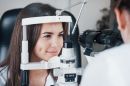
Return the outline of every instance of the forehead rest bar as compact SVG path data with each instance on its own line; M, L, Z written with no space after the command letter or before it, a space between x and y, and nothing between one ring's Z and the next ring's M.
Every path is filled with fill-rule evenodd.
M47 23L60 22L72 22L71 16L40 16L42 17L37 17L23 18L22 21L22 25L27 25L38 24Z

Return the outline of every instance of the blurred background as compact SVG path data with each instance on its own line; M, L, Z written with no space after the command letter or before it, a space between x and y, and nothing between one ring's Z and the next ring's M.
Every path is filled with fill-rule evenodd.
M69 7L69 9L68 10L73 13L73 15L77 18L81 5L81 4L78 5L71 8L70 9L71 5L82 2L84 0L0 0L0 18L2 14L6 11L10 9L18 8L22 8L29 4L29 3L36 2L48 3L55 7L63 9L67 7ZM84 8L80 19L79 22L80 33L82 33L84 30L89 29L96 29L96 24L97 20L99 20L102 16L103 14L99 11L104 8L109 8L110 6L110 0L87 0L87 3Z

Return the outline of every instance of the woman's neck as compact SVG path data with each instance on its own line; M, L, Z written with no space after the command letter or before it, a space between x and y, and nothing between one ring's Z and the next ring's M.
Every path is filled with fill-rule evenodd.
M49 73L49 71L47 70L32 70L31 72L30 70L29 77L29 86L45 86L47 77Z

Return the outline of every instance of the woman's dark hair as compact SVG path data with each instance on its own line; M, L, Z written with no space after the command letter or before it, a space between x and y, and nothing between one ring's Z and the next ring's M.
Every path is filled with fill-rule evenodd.
M20 70L21 54L22 37L22 26L21 22L22 18L34 17L45 16L52 16L56 15L55 13L57 9L47 4L37 3L32 3L21 10L17 17L14 29L13 31L11 40L8 53L7 56L7 57L1 64L0 62L0 67L3 67L8 66L8 73L9 73L7 78L8 78L6 85L7 86L20 86ZM29 50L30 56L31 54L33 49L37 41L41 31L41 28L42 24L39 24L35 25L29 25L27 28L27 34ZM65 25L63 23L63 29ZM67 29L64 29L65 33L66 32L65 30Z
M113 3L113 8L117 8L121 10L125 9L129 11L130 13L130 0L114 0Z

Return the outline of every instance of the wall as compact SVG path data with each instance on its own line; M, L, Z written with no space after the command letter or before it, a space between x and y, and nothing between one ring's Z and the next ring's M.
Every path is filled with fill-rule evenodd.
M68 1L70 0L0 0L0 17L3 13L4 12L9 9L17 8L21 8L29 4L30 3L37 2L48 3L56 7L61 8L66 8L64 7L68 6Z
M102 14L101 14L100 10L105 7L109 8L110 2L110 0L86 0L87 2L88 3L84 6L83 11L80 18L79 22L80 32L81 34L84 30L89 29L96 29L96 21L101 18ZM72 5L78 2L82 1L84 0L0 0L0 17L6 10L16 8L21 8L32 2L39 2L48 3L54 6L62 9L70 6L71 5ZM81 5L82 4L78 5L69 9L74 15L77 19L79 11L81 6Z
M96 21L101 18L102 14L100 11L101 9L105 7L105 8L109 8L110 4L110 0L86 0L87 2L87 3L84 7L82 14L79 21L80 31L81 34L82 32L83 31L87 29L96 29ZM78 17L79 8L82 6L80 5L77 6L72 8L71 10L72 14L73 12L76 18ZM79 2L80 1L84 1L82 0L71 0L71 3Z

